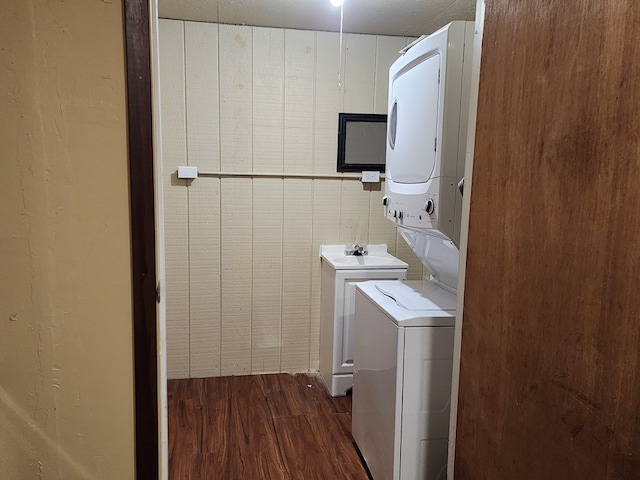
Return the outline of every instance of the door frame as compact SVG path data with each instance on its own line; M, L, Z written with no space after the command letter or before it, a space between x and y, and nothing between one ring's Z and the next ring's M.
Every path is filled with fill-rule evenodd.
M131 232L133 319L135 420L135 467L137 480L158 479L160 473L158 382L158 331L156 251L154 141L151 56L150 15L152 0L124 0L124 21L126 64L127 114Z
M453 363L448 446L447 479L453 480L454 471L459 389L462 332L464 313L464 298L468 234L473 167L479 87L483 34L484 34L485 0L476 0L476 12L474 32L473 59L471 74L471 88L469 104L468 129L466 146L464 181L464 194L462 202L462 216L460 242L455 330L454 337Z
M157 20L157 0L124 0L124 27L125 33L128 142L131 229L135 407L135 467L137 480L166 478L166 467L159 462L166 462L167 451L166 430L160 419L166 418L166 392L159 387L165 380L159 352L164 336L162 324L162 306L158 309L159 296L164 290L158 283L163 271L162 263L158 256L163 247L158 232L162 233L161 225L156 225L157 206L155 193L159 186L159 174L154 159L154 134L160 134L153 121L153 110L158 100L154 95L153 64L156 53L154 24ZM460 319L456 324L456 342L454 356L454 369L452 407L457 405L461 328ZM460 277L464 279L467 227L470 195L466 192L464 203ZM455 452L456 408L452 408L450 428L448 479L452 477ZM467 153L466 190L470 191L475 128L471 128L469 138L471 147ZM477 0L476 21L476 41L482 39L484 19L484 0ZM474 47L474 90L473 107L477 106L477 86L479 74L481 44ZM461 318L465 282L461 281L458 292L458 311ZM475 109L471 115L475 121Z

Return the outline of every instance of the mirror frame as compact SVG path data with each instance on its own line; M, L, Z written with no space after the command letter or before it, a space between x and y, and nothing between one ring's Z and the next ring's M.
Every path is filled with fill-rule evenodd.
M344 113L339 113L338 126L338 144L337 167L338 172L378 171L384 174L385 170L385 163L372 163L368 164L360 163L349 163L346 158L347 126L349 122L387 123L387 114L366 114ZM386 147L386 128L385 130L385 149Z

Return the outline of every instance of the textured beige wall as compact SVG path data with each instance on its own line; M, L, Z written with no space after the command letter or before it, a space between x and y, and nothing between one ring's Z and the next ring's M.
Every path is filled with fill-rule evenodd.
M120 1L85 1L3 0L0 4L0 153L2 160L0 219L0 479L130 479L134 478L133 397L130 261L122 6Z
M168 366L170 378L211 376L269 372L296 372L318 370L320 274L319 245L355 242L388 244L390 251L410 264L409 278L422 278L422 265L382 214L383 188L367 186L355 180L282 178L225 178L201 177L190 183L175 177L178 165L196 165L201 172L281 173L294 174L336 174L338 112L365 113L386 113L388 69L409 38L345 34L342 78L339 86L340 36L335 33L160 20L160 82L162 113L167 279L167 306Z

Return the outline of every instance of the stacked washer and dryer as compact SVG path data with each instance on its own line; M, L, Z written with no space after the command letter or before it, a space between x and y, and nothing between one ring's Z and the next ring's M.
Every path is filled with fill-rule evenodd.
M462 198L462 184L465 160L473 34L473 22L452 22L432 35L420 39L406 49L390 69L384 211L429 271L431 279L422 281L370 281L357 284L355 314L352 435L375 480L440 480L446 478L447 451Z

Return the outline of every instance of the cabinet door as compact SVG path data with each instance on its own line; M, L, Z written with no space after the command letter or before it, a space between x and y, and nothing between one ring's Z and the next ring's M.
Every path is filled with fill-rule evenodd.
M340 359L342 368L352 368L353 364L353 348L354 326L356 284L363 280L347 280L344 284L344 300L343 321L342 344L342 350Z

